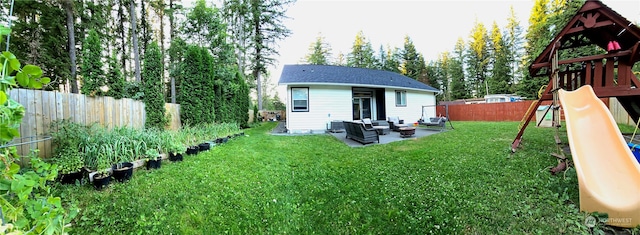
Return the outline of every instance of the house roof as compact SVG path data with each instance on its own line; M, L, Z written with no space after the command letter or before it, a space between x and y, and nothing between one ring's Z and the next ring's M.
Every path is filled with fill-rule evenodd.
M434 92L440 92L439 90L430 86L403 75L388 71L361 68L326 65L285 65L279 80L279 84L284 85L327 85L350 86L371 87L402 88Z
M640 58L638 46L640 43L640 29L635 25L619 14L598 0L588 0L582 6L565 26L548 45L545 49L533 62L529 69L531 75L535 77L542 67L550 67L550 59L554 49L564 49L588 45L596 45L606 50L609 42L614 40L619 43L622 50L629 50L630 53L624 53L624 55L628 55L632 64Z

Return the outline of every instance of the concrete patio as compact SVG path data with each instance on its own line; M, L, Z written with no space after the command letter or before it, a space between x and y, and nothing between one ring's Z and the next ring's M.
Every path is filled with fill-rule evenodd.
M338 139L342 141L349 146L354 147L358 147L371 146L379 144L385 144L393 142L414 139L423 137L444 132L445 130L428 129L423 127L417 127L413 136L404 138L400 136L399 132L392 131L388 134L384 135L379 135L380 143L375 142L368 144L362 144L354 140L346 138L346 132L338 133L328 133Z
M379 144L385 144L398 141L409 140L423 137L435 134L442 133L450 129L440 130L436 127L433 129L424 127L424 126L417 127L413 136L405 138L400 137L400 133L398 132L392 131L388 134L384 135L380 135L380 143L361 144L361 143L351 139L346 139L346 132L334 133L328 132L328 134L333 136L339 140L343 141L347 145L353 147L358 147L371 146ZM278 135L310 135L308 134L287 134L284 122L279 122L278 126L272 130L271 134Z

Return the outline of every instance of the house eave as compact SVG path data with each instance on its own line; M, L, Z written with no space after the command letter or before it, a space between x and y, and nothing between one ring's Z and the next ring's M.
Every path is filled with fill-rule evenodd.
M314 82L316 83L308 82L293 82L291 83L279 83L279 85L285 85L289 87L292 86L310 86L314 85L329 86L353 87L379 88L398 89L415 91L424 92L428 92L440 94L443 92L439 90L423 89L407 87L391 86L378 85L370 84L362 84L340 83L326 83Z

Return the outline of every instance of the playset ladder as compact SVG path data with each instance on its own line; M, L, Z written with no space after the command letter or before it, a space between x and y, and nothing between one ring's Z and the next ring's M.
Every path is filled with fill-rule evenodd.
M529 108L523 117L523 118L519 126L519 131L516 137L512 143L512 147L511 152L515 152L521 141L522 140L522 136L526 128L533 117L535 115L535 111L537 110L540 105L540 100L537 100L532 103L531 104Z

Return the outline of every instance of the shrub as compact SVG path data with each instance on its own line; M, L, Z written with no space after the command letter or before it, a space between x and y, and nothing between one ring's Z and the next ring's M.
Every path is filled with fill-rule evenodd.
M162 74L163 70L162 55L156 42L152 42L146 50L144 58L144 67L142 73L144 95L145 111L146 113L145 128L152 128L163 129L167 121L165 118L164 95L163 91Z

